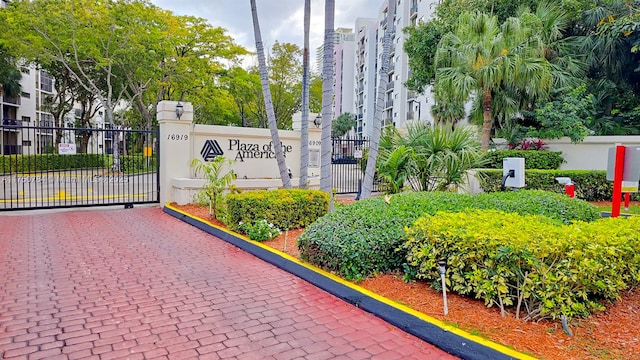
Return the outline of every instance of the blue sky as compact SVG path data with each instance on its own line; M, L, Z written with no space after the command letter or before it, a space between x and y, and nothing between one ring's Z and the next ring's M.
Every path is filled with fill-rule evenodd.
M211 25L225 28L237 43L245 47L250 51L255 51L255 47L249 0L151 0L155 5L172 11L178 15L192 15L207 19ZM303 43L303 18L304 0L257 0L257 5L263 41L267 49L276 41L294 43L302 47ZM355 19L359 17L376 17L384 0L336 0L335 28L341 27L354 28ZM324 24L324 0L312 0L311 7L311 23L310 46L312 50L312 63L315 50L323 42Z

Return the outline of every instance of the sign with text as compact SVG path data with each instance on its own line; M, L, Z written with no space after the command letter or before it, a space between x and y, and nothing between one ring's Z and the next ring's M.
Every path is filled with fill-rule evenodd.
M73 144L62 143L58 144L58 154L63 155L75 155L76 153L76 144Z

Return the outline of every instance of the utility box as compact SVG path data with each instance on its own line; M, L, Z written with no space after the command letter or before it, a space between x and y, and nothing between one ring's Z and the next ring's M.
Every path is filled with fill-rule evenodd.
M525 187L525 158L503 158L503 178L506 177L504 184L505 187L520 188ZM513 170L513 176L509 176L510 170Z

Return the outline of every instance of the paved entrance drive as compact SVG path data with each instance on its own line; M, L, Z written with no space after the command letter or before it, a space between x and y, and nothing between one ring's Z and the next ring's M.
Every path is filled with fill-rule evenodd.
M26 216L0 216L0 359L115 359L194 358L211 359L226 358L249 359L367 359L449 359L453 357L367 313L281 270L191 226L165 214L158 208L73 212Z

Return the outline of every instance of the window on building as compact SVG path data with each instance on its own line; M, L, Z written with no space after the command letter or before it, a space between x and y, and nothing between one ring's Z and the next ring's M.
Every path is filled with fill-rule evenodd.
M42 70L40 72L40 90L48 92L53 92L53 80L51 76L46 72Z
M21 97L26 98L30 98L30 93L26 92L21 92Z
M30 147L31 145L31 141L29 140L23 140L22 142L22 146L26 147Z
M22 121L25 122L30 122L31 120L29 116L22 116Z

